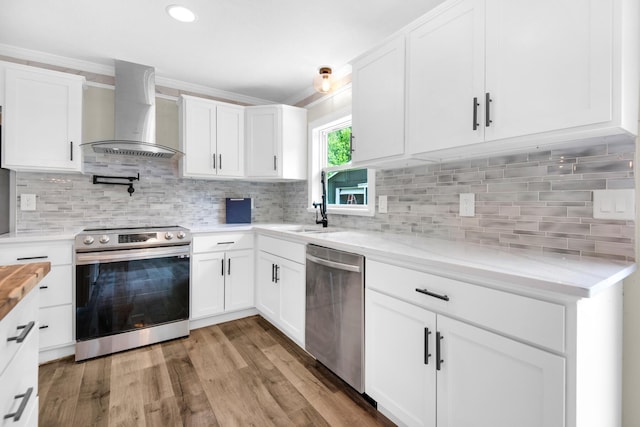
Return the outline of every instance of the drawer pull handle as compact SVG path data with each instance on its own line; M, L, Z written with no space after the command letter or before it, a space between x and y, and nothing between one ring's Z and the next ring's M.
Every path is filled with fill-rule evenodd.
M441 366L444 362L445 361L441 359L441 342L444 338L441 334L440 332L436 332L436 370L441 370Z
M225 242L218 242L217 245L222 245L233 244L236 242L234 241L227 241Z
M450 299L448 295L443 295L431 292L426 289L424 289L416 288L415 291L432 297L440 299L445 301L449 301Z
M23 257L18 257L17 259L18 261L29 260L43 259L47 259L49 257L45 255L43 256Z
M28 402L33 391L33 387L29 387L24 394L15 395L15 399L22 399L17 411L14 413L4 415L4 419L14 418L14 422L19 421L25 409Z
M430 329L426 327L424 329L424 364L428 366L429 358L432 356L429 352L429 335L432 333L428 330Z
M22 343L26 338L29 333L35 324L35 322L34 321L30 321L27 325L21 325L16 328L18 329L22 329L22 332L18 336L7 338L7 341L15 341L18 343Z
M48 325L43 325L39 327L40 330L45 329L46 329L50 326Z
M40 286L39 289L48 289L48 286L44 285L42 286Z

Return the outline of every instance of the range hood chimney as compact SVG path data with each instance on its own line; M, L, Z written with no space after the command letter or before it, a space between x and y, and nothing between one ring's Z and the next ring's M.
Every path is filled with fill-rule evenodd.
M156 144L155 83L155 68L119 60L115 60L115 138L111 140L93 142L82 144L91 146L95 152L111 154L163 158L171 158L183 155L180 151Z

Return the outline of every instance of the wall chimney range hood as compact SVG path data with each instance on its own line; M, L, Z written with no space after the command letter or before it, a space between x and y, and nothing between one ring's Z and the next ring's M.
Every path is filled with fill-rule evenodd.
M184 154L172 148L156 144L155 83L155 68L119 60L115 60L115 136L113 140L91 142L82 144L92 147L94 152L100 153L158 158L173 158Z

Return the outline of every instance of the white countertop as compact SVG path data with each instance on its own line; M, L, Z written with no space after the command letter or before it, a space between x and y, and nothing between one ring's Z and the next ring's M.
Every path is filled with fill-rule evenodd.
M530 291L548 291L576 297L590 297L624 279L636 270L636 263L611 261L598 258L588 258L566 257L560 254L546 255L523 251L477 245L461 242L388 233L344 230L314 231L315 227L306 225L310 232L295 231L301 226L255 225L255 229L267 234L278 235L308 243L316 244L361 254L371 259L392 263L459 280L488 286L515 289L523 287Z
M256 230L262 233L303 243L311 243L361 254L371 259L386 262L476 284L501 288L549 291L573 297L590 297L626 278L636 270L636 263L620 262L597 258L584 258L567 257L559 254L545 255L519 250L483 246L462 242L389 233L331 228L325 229L315 225L283 224L221 224L199 228L190 228L193 234L206 233ZM48 233L9 233L0 235L0 245L42 241L73 240L76 233L70 232Z

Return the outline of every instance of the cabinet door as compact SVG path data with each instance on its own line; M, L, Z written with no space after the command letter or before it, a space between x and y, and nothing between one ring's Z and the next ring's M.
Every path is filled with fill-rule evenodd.
M217 124L216 133L218 160L217 169L218 175L225 176L242 176L244 172L244 112L243 107L238 107L217 105Z
M484 101L480 98L484 92L484 8L483 1L463 0L454 2L451 6L438 15L412 30L408 35L407 58L407 137L408 151L413 154L480 142L484 139L483 126L481 122L483 111ZM474 96L477 101L474 109Z
M613 53L612 16L614 1L539 0L486 0L486 92L491 94L490 113L492 122L485 132L486 139L491 140L566 128L611 120L612 104L612 57Z
M235 252L227 252L226 256L225 285L225 311L235 310L254 307L254 254L253 250L244 250Z
M224 271L224 267L225 260L223 252L216 252L212 253L196 254L192 257L191 300L191 319L195 319L222 313L224 310L224 282L225 276Z
M365 299L365 363L365 383L366 393L376 400L381 407L390 412L404 424L414 426L425 426L436 427L436 402L435 337L436 315L426 310L374 291L366 290Z
M277 283L280 288L280 312L279 317L281 325L285 332L300 343L304 344L305 318L305 288L306 278L304 265L284 259L279 258L277 265Z
M513 427L564 427L565 399L565 360L561 357L443 316L438 316L438 329L442 336L441 345L443 362L437 378L437 427Z
M38 314L39 322L39 345L41 349L69 344L73 343L73 309L71 304L49 307L40 309Z
M276 107L251 107L246 110L246 126L248 157L248 174L251 176L278 176L281 165L281 160L279 157L279 147L281 139L281 110Z
M256 307L267 317L273 322L278 322L279 315L280 293L279 286L275 281L275 267L280 259L266 252L260 251L258 255L258 263L256 279L257 280L256 289Z
M2 166L10 169L23 170L80 172L82 165L80 145L81 141L82 109L82 88L83 78L44 70L34 70L8 67L6 71L5 90L5 104L3 109L4 125Z
M353 64L353 103L352 122L354 142L353 163L396 156L404 154L404 127L405 49L404 36L399 36L374 51L359 59Z
M215 175L217 158L216 147L216 107L208 102L190 98L184 98L182 116L183 124L182 145L185 155L183 158L183 175L188 176L211 176Z

